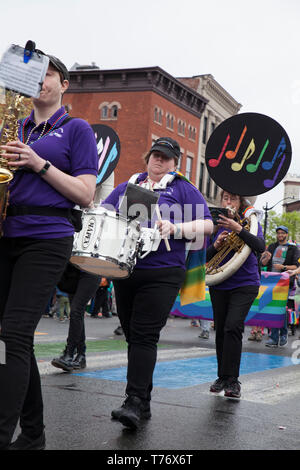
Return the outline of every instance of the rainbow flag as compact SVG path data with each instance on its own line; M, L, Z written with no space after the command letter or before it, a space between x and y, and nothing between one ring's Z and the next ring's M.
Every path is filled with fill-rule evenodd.
M289 275L285 273L261 272L261 283L258 295L252 305L245 321L245 325L256 326L263 326L269 328L279 328L283 326L286 318L286 307L289 289ZM206 286L204 300L186 304L181 303L180 294L177 298L171 311L171 315L192 318L196 318L208 320L213 320L213 311L208 288Z
M197 251L190 251L188 254L186 266L186 275L184 283L180 291L180 303L182 306L205 300L205 271L206 253L206 249L204 248Z
M187 256L186 263L186 275L184 283L180 291L180 302L181 306L190 304L195 302L199 302L205 299L205 273L206 253L205 242L203 249L198 250L194 251L189 251ZM169 172L175 175L180 178L188 182L195 187L197 187L179 171Z

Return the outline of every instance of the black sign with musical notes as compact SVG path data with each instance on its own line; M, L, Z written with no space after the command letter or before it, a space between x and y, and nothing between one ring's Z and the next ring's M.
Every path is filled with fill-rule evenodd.
M262 194L274 188L285 176L290 166L292 153L289 137L281 125L268 116L256 113L241 113L224 120L214 131L207 142L205 158L208 172L217 185L226 191L244 196L252 196Z
M116 132L110 126L99 124L92 124L91 126L94 131L97 144L97 148L99 157L98 172L96 183L98 185L104 182L110 175L116 167L119 160L120 156L121 147L119 138Z

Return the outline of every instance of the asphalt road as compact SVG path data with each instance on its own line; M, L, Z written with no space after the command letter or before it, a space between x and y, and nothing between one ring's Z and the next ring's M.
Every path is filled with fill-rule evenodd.
M108 345L104 351L88 352L87 368L77 373L65 373L51 366L47 348L38 362L42 378L47 444L47 450L101 450L105 464L129 464L137 468L153 465L161 465L153 455L171 455L168 464L192 464L203 450L294 450L300 448L300 424L299 411L300 389L300 349L299 330L290 338L287 348L269 349L263 343L254 343L247 340L250 329L246 327L244 339L241 373L242 398L238 400L227 399L223 396L215 396L209 392L210 383L215 379L215 364L214 331L210 330L210 338L206 340L199 339L199 328L192 328L188 319L170 318L161 335L152 400L152 419L143 422L138 432L132 432L110 418L111 409L119 407L124 398L126 370L126 351L123 337L112 334L118 325L117 317L105 319L85 319L87 342ZM35 342L37 347L42 344L48 347L56 343L63 349L68 330L68 322L62 323L55 319L43 318L38 326ZM142 458L135 461L116 460L126 457ZM109 344L119 339L119 348L114 342L114 350L109 350Z

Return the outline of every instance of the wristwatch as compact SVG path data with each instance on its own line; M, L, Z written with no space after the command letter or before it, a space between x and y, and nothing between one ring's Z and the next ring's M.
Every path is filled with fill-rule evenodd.
M45 174L51 165L51 163L47 160L44 166L43 167L37 174L41 176Z
M282 272L286 272L287 271L287 267L285 265L282 270Z

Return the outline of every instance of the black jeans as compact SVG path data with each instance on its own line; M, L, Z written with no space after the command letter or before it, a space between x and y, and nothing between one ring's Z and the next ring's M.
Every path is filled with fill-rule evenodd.
M136 269L128 279L114 281L115 294L118 314L128 345L128 362L126 395L134 395L147 400L151 400L152 379L157 357L157 345L161 330L165 325L169 314L185 276L185 271L177 266L173 268L149 269Z
M69 294L70 304L71 309L70 314L70 321L67 342L67 346L68 352L72 355L76 352L84 355L86 350L84 315L87 304L91 298L93 298L101 280L101 276L96 275L82 271L80 274L75 294Z
M95 295L94 304L93 309L91 315L93 316L97 316L100 311L100 308L102 308L102 313L105 317L109 315L109 305L108 303L109 297L108 287L104 286L100 286L97 291Z
M238 377L239 373L242 347L242 337L244 329L244 322L253 302L258 294L259 286L244 286L230 290L223 290L210 287L210 295L213 309L213 313L216 335L216 350L218 366L218 377L227 376Z
M35 330L42 314L44 313L51 295L64 270L71 253L73 244L73 237L44 240L38 240L22 237L13 239L0 238L0 258L1 262L0 277L0 317L1 327L0 340L5 343L6 351L6 364L0 365L0 449L5 448L10 442L19 418L22 430L27 436L35 437L41 433L44 428L43 417L43 405L39 372L34 355L33 343Z

